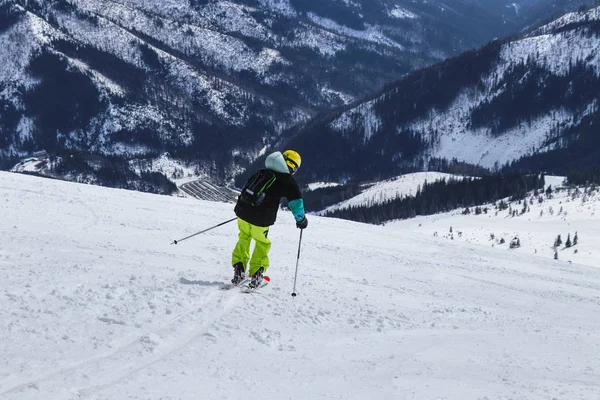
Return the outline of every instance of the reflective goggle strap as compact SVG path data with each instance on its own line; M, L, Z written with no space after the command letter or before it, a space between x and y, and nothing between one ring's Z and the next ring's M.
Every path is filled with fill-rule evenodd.
M286 157L286 159L285 157L286 161L290 161L294 166L294 168L293 166L294 170L298 169L298 166L296 162L290 158Z

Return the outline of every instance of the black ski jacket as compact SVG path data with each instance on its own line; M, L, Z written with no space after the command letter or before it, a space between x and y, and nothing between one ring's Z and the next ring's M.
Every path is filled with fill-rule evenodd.
M288 173L284 173L273 171L276 176L276 179L272 186L265 192L265 197L261 204L256 206L241 201L239 197L234 210L237 216L243 220L256 226L265 227L273 225L275 223L281 199L285 197L290 202L295 200L302 199L301 191L294 177Z

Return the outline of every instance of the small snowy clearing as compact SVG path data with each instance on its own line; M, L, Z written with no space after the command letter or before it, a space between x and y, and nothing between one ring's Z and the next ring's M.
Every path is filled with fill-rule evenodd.
M375 204L379 204L399 198L414 196L419 188L421 188L425 182L432 183L442 180L458 179L462 179L463 177L451 174L435 172L420 172L402 175L392 179L386 180L370 185L364 185L366 189L358 195L347 200L329 207L325 211L332 211L354 207Z

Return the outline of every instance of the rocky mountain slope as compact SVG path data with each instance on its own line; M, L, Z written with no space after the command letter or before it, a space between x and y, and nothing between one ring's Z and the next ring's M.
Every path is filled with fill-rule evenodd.
M583 168L591 165L600 151L600 144L593 128L600 122L600 7L571 13L518 37L495 41L478 50L468 52L439 64L412 73L364 100L316 118L287 143L304 154L308 180L347 180L353 178L373 179L383 176L393 176L405 170L420 170L439 164L441 159L452 159L493 169L516 162L515 167L565 173L571 168Z
M111 175L123 175L128 163L151 160L164 153L193 167L198 173L226 179L261 154L262 148L279 140L281 133L311 118L319 110L340 106L361 97L389 80L520 29L551 12L574 6L571 1L556 1L541 11L534 8L540 1L509 2L500 0L484 5L472 1L399 3L390 0L366 1L334 1L262 0L224 1L58 0L50 2L38 0L0 1L0 45L3 64L0 70L0 159L4 168L12 167L17 159L42 148L69 161L63 168L74 173L95 173L86 167L88 155L103 156Z

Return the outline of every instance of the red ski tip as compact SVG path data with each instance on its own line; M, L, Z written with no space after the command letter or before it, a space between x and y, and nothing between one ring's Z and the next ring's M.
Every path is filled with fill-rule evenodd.
M268 282L270 282L270 277L268 276L263 276L263 279Z

